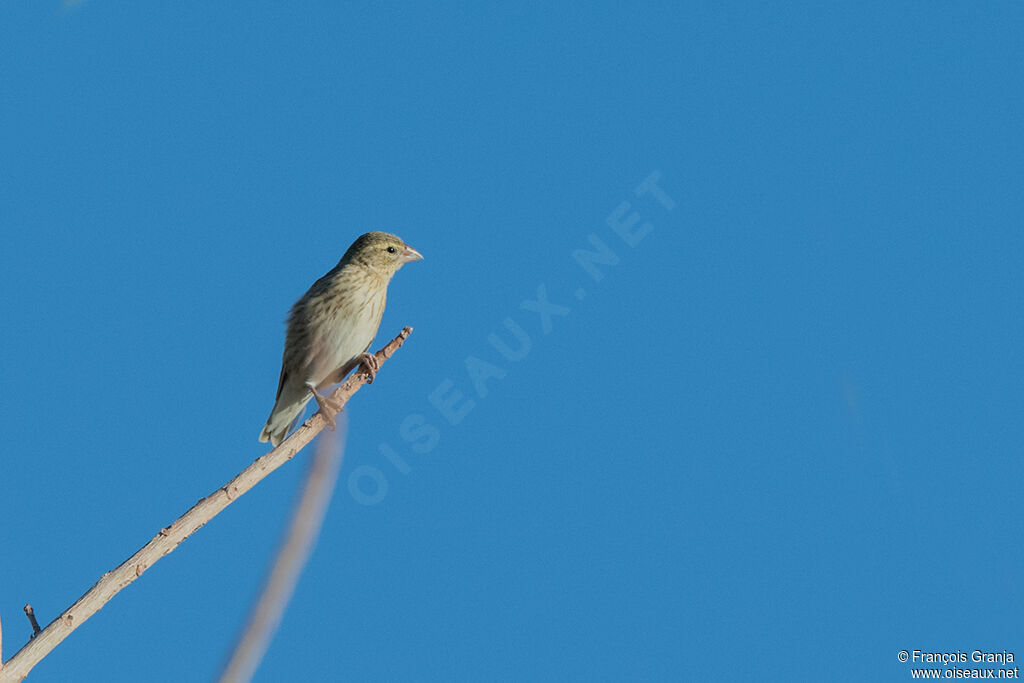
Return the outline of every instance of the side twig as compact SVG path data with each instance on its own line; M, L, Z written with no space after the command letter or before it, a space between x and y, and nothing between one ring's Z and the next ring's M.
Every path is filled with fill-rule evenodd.
M33 632L30 637L33 638L42 631L35 616L34 610L30 604L26 604L23 609L30 622Z
M116 568L106 573L81 597L42 630L5 663L0 675L0 683L10 683L23 680L32 668L47 655L75 629L98 611L112 598L161 558L176 549L178 545L272 472L289 460L321 431L327 423L322 413L317 412L279 446L256 460L225 485L203 498L170 525L160 530L154 538ZM330 396L337 405L342 406L369 380L369 373L360 367ZM406 326L399 335L374 355L379 365L383 365L404 342L413 329Z
M318 536L335 488L343 459L347 427L346 415L341 414L337 434L324 434L319 439L289 525L263 587L234 650L221 675L220 683L248 683L257 669L278 627Z

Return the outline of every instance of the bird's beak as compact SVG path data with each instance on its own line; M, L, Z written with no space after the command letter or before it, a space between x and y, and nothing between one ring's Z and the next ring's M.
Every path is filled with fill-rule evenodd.
M413 261L422 260L423 256L416 250L409 246L406 246L403 252L400 260L404 263Z

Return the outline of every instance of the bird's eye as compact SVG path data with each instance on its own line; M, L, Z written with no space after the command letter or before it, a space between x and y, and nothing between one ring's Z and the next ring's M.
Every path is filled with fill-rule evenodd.
M396 248L393 246L389 246L387 249L388 252L393 254L396 252Z

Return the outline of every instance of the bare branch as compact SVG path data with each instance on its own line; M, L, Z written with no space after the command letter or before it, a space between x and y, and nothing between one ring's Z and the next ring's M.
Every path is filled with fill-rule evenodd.
M342 413L337 435L324 434L320 438L298 501L294 509L291 522L258 600L254 605L247 624L230 659L223 670L219 683L248 683L257 669L278 626L318 536L337 481L344 454L345 437L347 428L346 417Z
M323 413L317 412L279 446L256 460L225 485L203 498L170 525L160 530L154 538L112 571L106 573L80 598L43 629L6 662L0 674L0 683L6 683L23 680L30 670L81 624L94 614L119 592L160 559L174 550L178 545L272 472L289 460L321 431L326 424ZM360 367L330 396L337 405L342 406L369 380L369 372ZM374 355L379 365L388 360L412 332L412 327L405 327L399 335Z

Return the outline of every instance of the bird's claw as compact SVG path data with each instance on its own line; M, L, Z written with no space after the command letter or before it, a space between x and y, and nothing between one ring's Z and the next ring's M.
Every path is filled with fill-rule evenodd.
M380 365L375 355L364 351L358 358L359 362L368 374L367 384L373 383L378 369L379 369Z
M316 390L312 384L307 384L318 404L320 413L322 414L326 423L333 431L336 425L334 415L339 412L342 408L341 404L329 397L325 396Z

